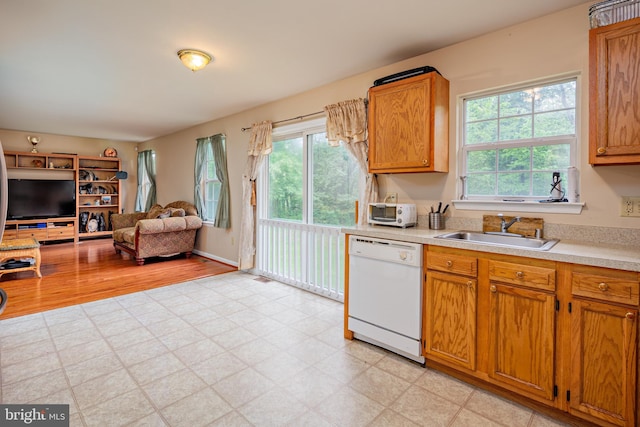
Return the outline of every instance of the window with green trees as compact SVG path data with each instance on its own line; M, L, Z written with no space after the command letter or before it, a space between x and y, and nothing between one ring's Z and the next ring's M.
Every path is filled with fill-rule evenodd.
M221 188L221 183L217 176L215 160L212 147L209 144L207 148L206 169L206 174L202 183L204 187L204 200L206 207L206 217L202 219L210 221L214 221L220 196Z
M576 152L576 119L577 113L576 92L577 78L573 78L543 84L531 85L514 90L495 92L463 99L463 139L461 153L462 175L466 177L465 195L470 199L477 198L502 199L506 198L539 199L549 197L553 172L560 171L562 181L566 182L567 168L574 165Z
M350 226L355 224L355 202L358 198L361 180L361 173L355 158L343 147L329 147L325 131L310 131L274 140L272 153L268 157L268 218L290 220L319 225L336 226Z

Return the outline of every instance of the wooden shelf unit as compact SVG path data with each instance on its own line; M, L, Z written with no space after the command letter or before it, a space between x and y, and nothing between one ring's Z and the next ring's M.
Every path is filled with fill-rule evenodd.
M44 170L42 169L53 170L76 171L76 160L77 156L74 154L57 154L39 153L21 152L5 151L4 153L7 169L25 169Z
M7 220L4 228L3 240L34 237L40 242L59 240L73 240L77 243L77 215L73 217L61 217L37 219L13 220ZM4 156L8 172L21 170L40 175L50 173L54 175L67 173L73 175L72 179L77 180L77 158L76 154L60 153L40 153L5 151Z
M119 158L84 156L74 154L56 153L40 153L5 151L4 155L8 171L14 171L23 170L31 173L44 174L48 172L55 174L65 172L71 174L76 183L76 217L21 220L7 220L3 238L8 239L34 237L39 241L72 239L76 242L81 238L107 237L112 235L110 228L109 213L120 213L122 200L119 180L114 177L121 167L121 162ZM102 231L89 232L82 228L80 221L83 212L88 213L90 219L102 214L105 220L106 230Z
M78 156L77 191L78 235L79 239L112 236L109 216L113 213L117 213L121 211L120 181L115 177L121 166L120 158L84 156ZM101 213L105 219L105 231L89 231L89 227L85 227L83 223L83 216L88 215L88 222L92 219L97 219Z

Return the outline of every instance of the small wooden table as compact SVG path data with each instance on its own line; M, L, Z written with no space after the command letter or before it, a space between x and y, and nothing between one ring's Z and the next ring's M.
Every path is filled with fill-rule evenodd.
M40 270L41 259L40 252L40 243L34 238L21 238L19 239L13 239L3 240L0 244L0 263L10 259L31 258L35 258L35 263L27 267L22 267L11 269L0 269L0 278L3 274L34 270L38 278L42 277Z

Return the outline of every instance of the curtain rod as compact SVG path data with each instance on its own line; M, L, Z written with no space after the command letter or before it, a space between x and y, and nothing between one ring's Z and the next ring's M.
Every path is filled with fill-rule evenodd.
M324 114L324 109L323 111L319 111L312 113L307 114L291 118L281 120L271 123L274 125L286 122L295 120L299 120L312 116L320 114ZM245 127L241 128L241 131L244 132L253 128L250 125L249 127Z

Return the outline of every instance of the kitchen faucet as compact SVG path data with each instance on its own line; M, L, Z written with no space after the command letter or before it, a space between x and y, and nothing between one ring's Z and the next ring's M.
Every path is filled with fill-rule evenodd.
M515 223L521 221L521 217L515 217L511 220L508 222L503 218L503 214L498 214L498 218L499 216L501 220L501 233L507 233L509 228L510 227Z

